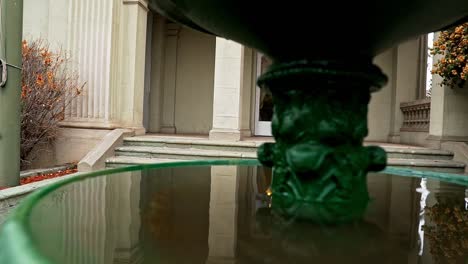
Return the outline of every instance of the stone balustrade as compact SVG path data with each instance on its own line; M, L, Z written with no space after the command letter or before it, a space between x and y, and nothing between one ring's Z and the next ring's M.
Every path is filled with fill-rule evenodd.
M411 132L429 132L430 122L430 118L431 100L430 98L422 99L410 102L401 103L400 107L404 117L403 123L400 131Z

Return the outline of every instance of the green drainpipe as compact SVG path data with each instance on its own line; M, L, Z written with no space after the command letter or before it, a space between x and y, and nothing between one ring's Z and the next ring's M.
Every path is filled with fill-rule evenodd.
M3 73L4 63L6 63L7 77L3 87L0 87L0 187L10 187L19 185L20 173L20 116L21 108L20 104L21 88L21 83L22 45L22 36L23 0L0 0L0 59L2 59L2 68L1 72L2 80L0 86L5 79Z

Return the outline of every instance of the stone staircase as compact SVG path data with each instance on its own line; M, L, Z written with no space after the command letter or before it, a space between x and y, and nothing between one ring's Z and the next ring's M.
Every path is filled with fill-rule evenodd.
M250 141L234 142L212 141L205 138L172 137L152 136L143 136L125 138L123 146L116 148L114 157L108 159L106 163L108 167L118 167L139 164L170 162L185 160L241 159L255 159L258 146L266 141ZM465 164L453 161L453 154L447 151L435 150L420 147L386 144L380 144L387 151L389 159L388 163L391 166L455 173L464 173Z

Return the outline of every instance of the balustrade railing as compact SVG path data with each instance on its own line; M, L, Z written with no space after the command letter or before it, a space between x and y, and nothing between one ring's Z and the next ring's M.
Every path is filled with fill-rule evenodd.
M401 110L403 113L404 119L403 124L400 131L413 132L429 132L430 120L431 98L426 98L410 102L401 103L400 106Z

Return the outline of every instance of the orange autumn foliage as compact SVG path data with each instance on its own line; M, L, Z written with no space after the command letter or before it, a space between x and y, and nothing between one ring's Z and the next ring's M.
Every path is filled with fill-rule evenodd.
M44 180L56 178L71 174L76 173L79 171L75 168L76 169L68 169L52 173L45 174L33 176L21 179L21 185L23 185L27 184Z
M56 138L59 126L59 122L63 120L65 116L65 111L70 103L81 94L84 84L80 83L77 74L69 68L70 57L64 51L51 51L46 41L40 39L29 42L23 40L22 47L22 65L23 69L22 73L21 96L22 109L21 124L21 163L22 169L35 158L32 154L33 150L41 145L49 143Z
M468 21L458 26L440 33L438 40L434 42L434 46L431 50L431 55L440 55L443 57L436 62L432 71L432 74L439 74L443 79L441 86L446 85L452 88L457 87L463 87L468 79Z
M25 185L31 183L37 182L50 179L61 177L68 175L73 174L78 172L76 165L73 167L68 169L62 170L57 171L52 173L42 174L37 175L23 178L20 181L20 185ZM8 187L0 187L0 191L8 189Z

